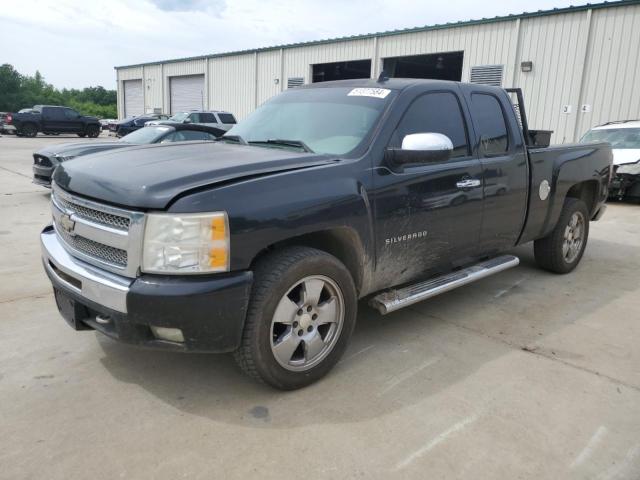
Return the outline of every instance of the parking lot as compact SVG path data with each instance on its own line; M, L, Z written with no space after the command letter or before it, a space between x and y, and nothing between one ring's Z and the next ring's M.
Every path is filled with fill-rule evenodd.
M40 264L38 233L49 220L49 190L31 184L32 152L48 144L85 140L63 135L30 139L0 136L0 243L2 247L0 307L0 478L105 478L520 478L631 479L640 477L640 221L640 205L612 204L601 221L591 224L589 244L582 263L574 273L562 277L536 269L530 244L513 251L521 258L521 266L384 317L362 303L352 343L339 365L323 380L303 390L285 393L260 385L241 374L230 356L191 355L134 349L94 333L72 331L57 313L49 283Z

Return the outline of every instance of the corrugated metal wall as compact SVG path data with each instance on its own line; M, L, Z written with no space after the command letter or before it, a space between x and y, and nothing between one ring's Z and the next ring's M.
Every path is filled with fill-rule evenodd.
M256 54L251 54L213 58L209 62L209 80L210 98L209 105L212 109L229 111L242 118L255 109L256 93Z
M471 67L477 65L504 64L503 86L519 86L523 88L532 128L554 129L552 141L557 143L575 141L592 126L610 120L640 117L640 90L634 87L640 79L640 5L618 6L610 7L455 27L278 49L145 66L118 69L118 106L122 113L122 80L144 78L146 110L161 107L168 112L169 98L169 77L181 75L205 74L208 108L230 110L241 120L258 105L284 89L289 77L303 77L310 84L311 64L366 59L372 59L372 77L377 76L383 59L388 57L458 51L464 51L462 81L468 81ZM521 61L533 61L533 71L521 72ZM566 105L571 111L562 113Z
M592 25L589 41L589 55L587 56L580 104L591 105L591 112L577 114L576 137L580 136L594 125L601 124L607 121L640 118L640 90L638 86L640 80L640 6L630 6L609 9L593 10Z

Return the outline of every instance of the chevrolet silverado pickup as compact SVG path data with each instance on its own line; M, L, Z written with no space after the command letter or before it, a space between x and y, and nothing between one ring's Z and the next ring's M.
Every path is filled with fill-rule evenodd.
M517 265L518 258L508 253L516 245L533 242L536 261L546 270L566 274L578 266L586 246L590 222L602 216L611 174L612 155L609 145L599 143L541 147L532 146L520 90L518 116L509 93L501 88L443 81L383 78L329 82L291 89L268 101L216 142L133 147L62 163L54 172L52 202L53 223L40 234L44 267L52 283L59 312L75 330L93 329L130 344L189 352L233 352L241 368L253 377L279 389L298 389L325 376L345 351L356 321L358 300L366 298L382 315Z

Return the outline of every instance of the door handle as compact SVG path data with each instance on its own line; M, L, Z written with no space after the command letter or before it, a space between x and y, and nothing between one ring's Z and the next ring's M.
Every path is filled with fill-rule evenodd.
M458 181L456 184L457 187L462 189L467 188L471 188L478 187L481 185L481 181L477 179L463 179L465 180Z

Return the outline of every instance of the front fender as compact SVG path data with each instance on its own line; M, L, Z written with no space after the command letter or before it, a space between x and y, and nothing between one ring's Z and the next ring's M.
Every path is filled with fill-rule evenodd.
M367 257L359 260L359 265L369 265L373 238L370 207L368 202L366 186L358 178L352 165L332 164L300 170L291 171L215 186L207 190L193 193L180 198L172 204L169 211L179 213L213 211L226 211L229 217L231 245L231 270L247 270L257 255L271 245L318 232L324 232L336 229L348 230L362 248L362 252L353 252Z

